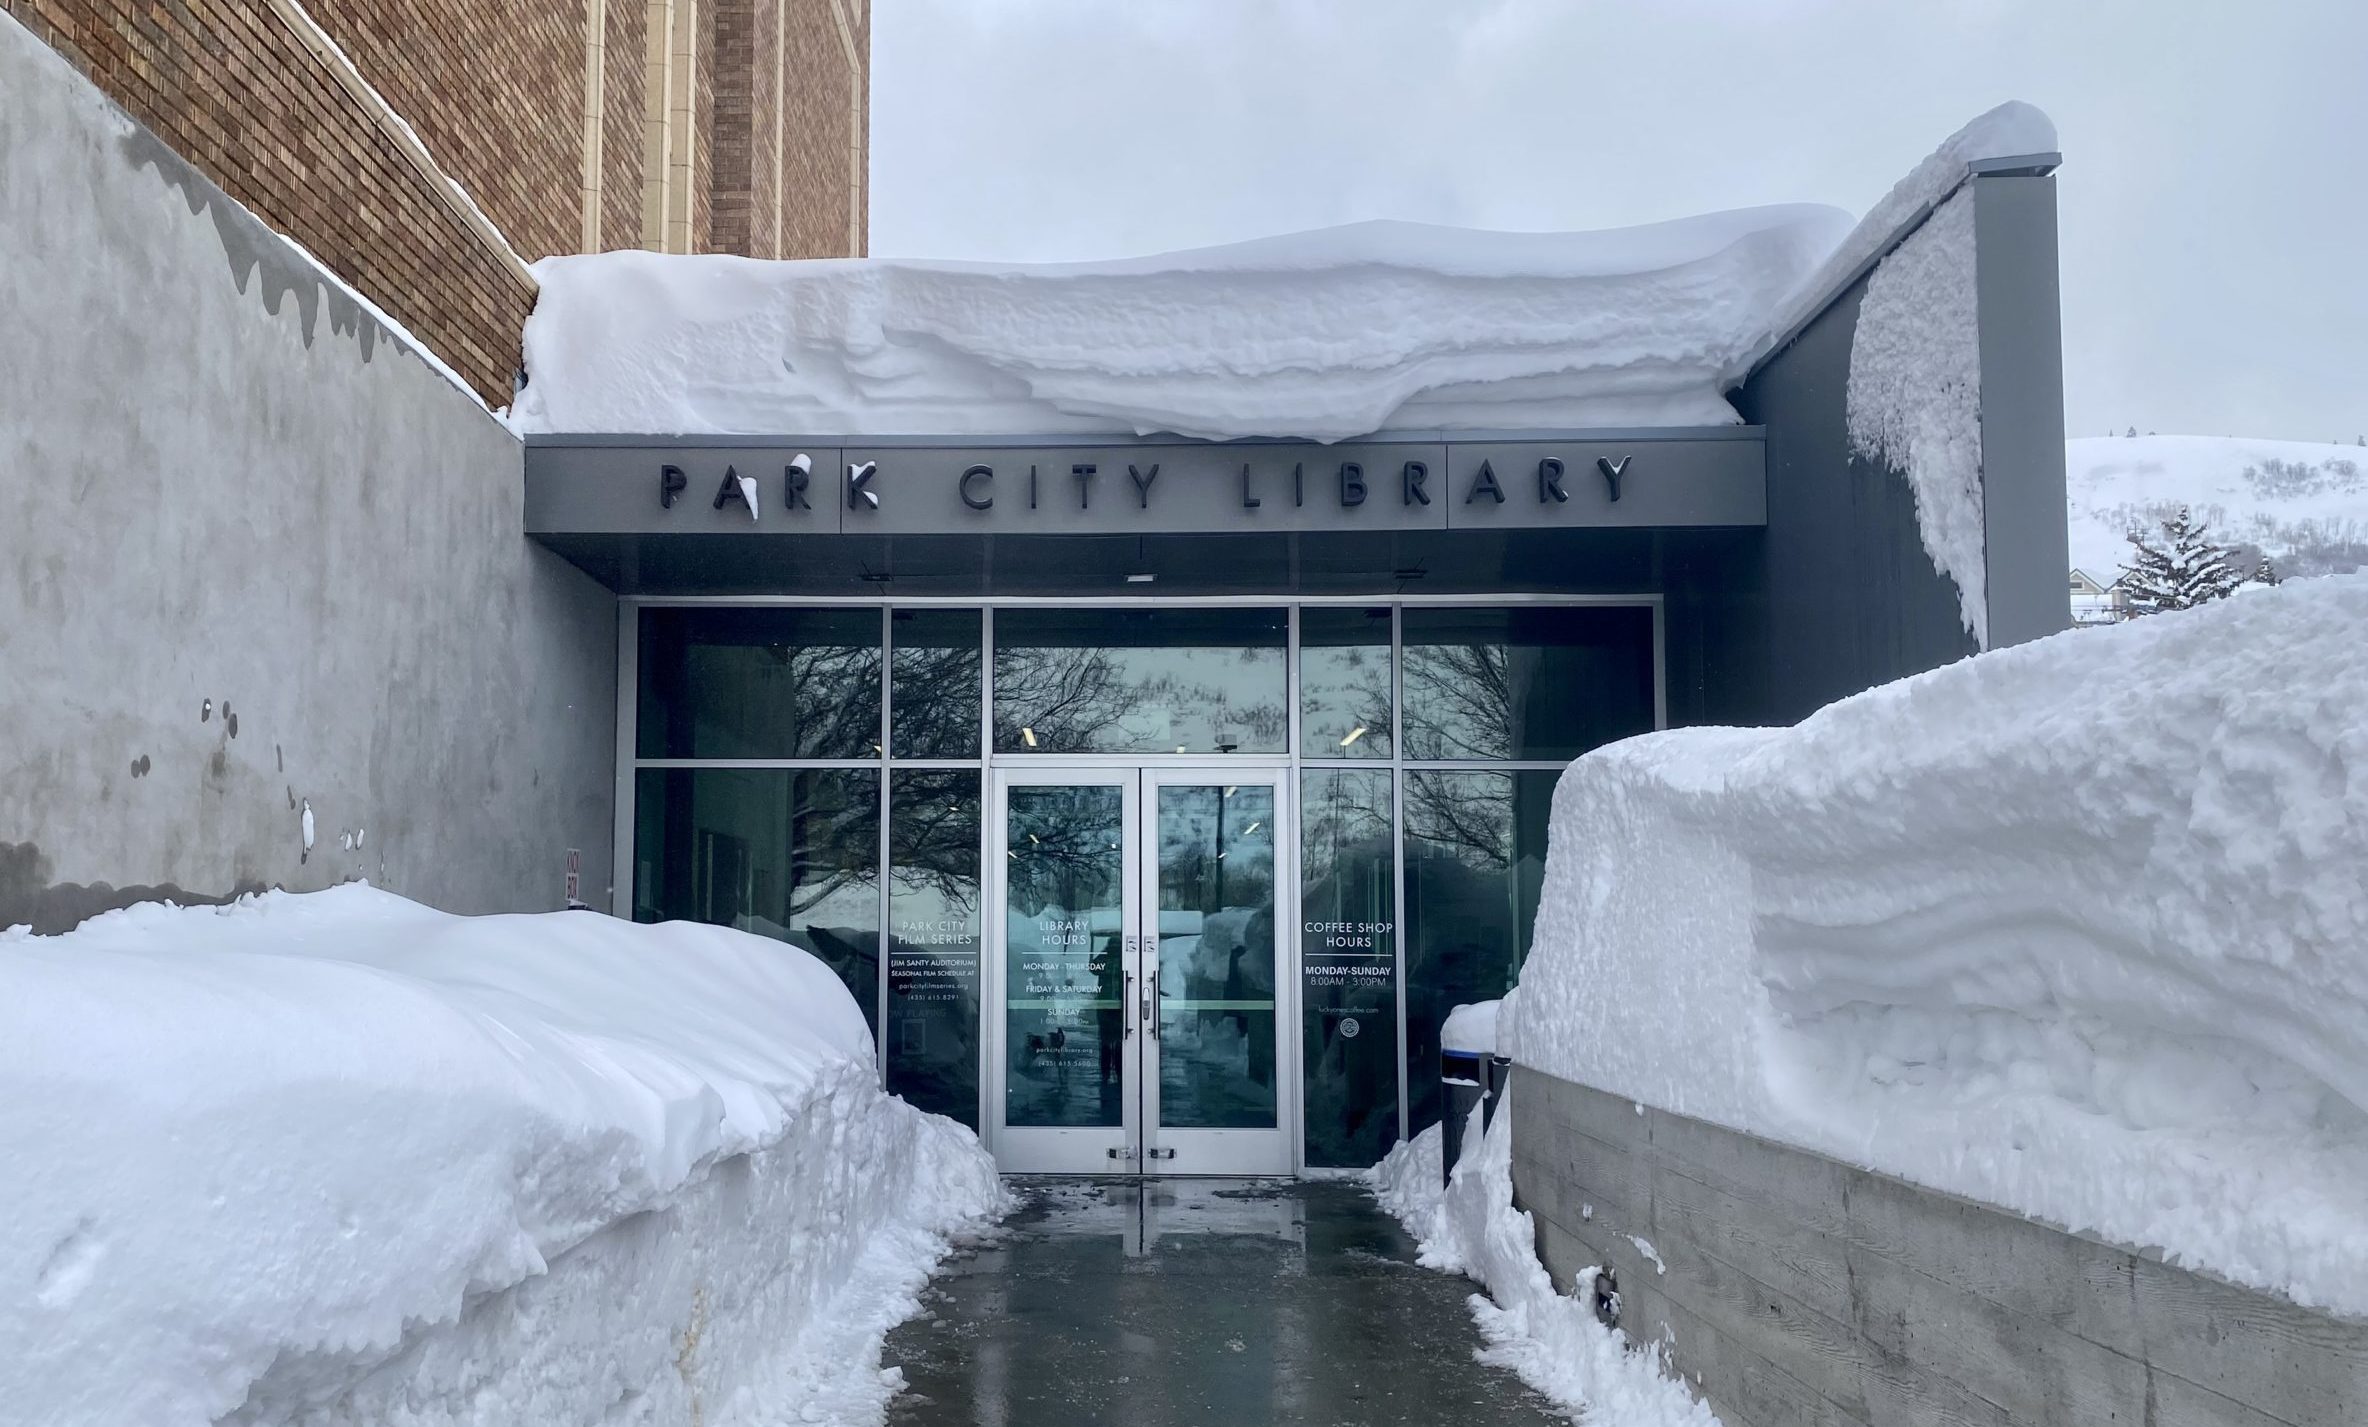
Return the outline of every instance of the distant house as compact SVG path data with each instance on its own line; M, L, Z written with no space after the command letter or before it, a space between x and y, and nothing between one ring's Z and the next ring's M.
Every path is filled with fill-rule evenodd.
M2120 589L2118 578L2111 584L2102 584L2082 570L2075 568L2070 571L2070 597L2072 618L2075 625L2108 624L2129 618L2128 600Z

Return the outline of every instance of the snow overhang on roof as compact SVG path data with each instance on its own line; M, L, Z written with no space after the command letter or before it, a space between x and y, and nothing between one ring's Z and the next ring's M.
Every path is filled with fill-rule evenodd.
M523 433L743 434L827 431L849 435L1270 437L1330 442L1383 432L1718 426L1739 421L1725 393L1982 161L2053 150L2053 128L2035 108L2010 103L1956 134L1854 228L1842 211L1817 205L1770 206L1595 233L1501 233L1379 221L1152 257L1093 263L1030 265L875 259L781 261L621 252L540 261L541 296L524 332L526 376L512 422Z

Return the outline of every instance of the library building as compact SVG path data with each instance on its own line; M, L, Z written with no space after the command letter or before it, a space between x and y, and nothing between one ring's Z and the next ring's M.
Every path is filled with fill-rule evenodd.
M1970 164L1834 260L1822 210L1753 210L1624 234L1511 235L1374 225L1133 262L1047 268L887 262L781 265L623 253L551 263L525 341L526 531L618 595L615 913L729 925L802 946L834 968L872 1021L889 1090L976 1127L1008 1172L1266 1175L1362 1168L1441 1114L1437 1037L1450 1007L1503 995L1516 981L1544 880L1558 774L1592 748L1664 727L1791 722L1838 696L2066 623L2051 154ZM1979 398L1909 415L1978 422L1976 488L1956 491L1861 435L1883 394L1868 366L1891 308L1965 303Z

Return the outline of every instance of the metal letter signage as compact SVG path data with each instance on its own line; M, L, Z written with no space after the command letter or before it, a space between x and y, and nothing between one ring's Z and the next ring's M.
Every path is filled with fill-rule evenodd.
M1470 505L1483 494L1489 495L1497 505L1503 505L1505 496L1491 465L1487 460L1483 460L1463 503Z
M1367 495L1361 464L1351 462L1340 464L1338 475L1341 507L1348 508L1363 505Z
M1564 463L1558 458L1546 457L1540 459L1537 466L1538 498L1540 505L1545 504L1549 499L1558 504L1567 502L1569 496L1560 484L1565 472Z
M859 530L876 535L1222 533L1616 527L1756 526L1767 521L1763 440L1755 427L1514 439L1382 438L1333 444L1277 441L1116 440L1029 444L886 438L799 450L788 442L644 438L611 446L580 438L528 444L527 529L533 533L764 533L822 535ZM1124 470L1136 500L1092 500L1096 474ZM817 463L842 470L840 501L811 500ZM760 503L752 470L768 470L781 461L780 501ZM1568 473L1591 466L1603 481L1574 484ZM1058 471L1075 480L1075 500L1060 498ZM713 493L708 502L682 501L693 486ZM1367 473L1395 469L1396 482L1375 482ZM1509 484L1501 472L1534 472ZM653 471L660 499L647 499Z
M1420 461L1408 461L1403 464L1401 476L1402 492L1402 504L1429 506L1430 498L1423 486L1429 472L1427 465Z
M1598 458L1597 465L1604 477L1609 488L1609 501L1616 503L1621 499L1621 482L1631 458L1623 455L1616 463L1608 458Z
M994 473L990 466L975 463L965 469L960 479L960 496L965 506L974 510L990 510L993 505L992 484Z

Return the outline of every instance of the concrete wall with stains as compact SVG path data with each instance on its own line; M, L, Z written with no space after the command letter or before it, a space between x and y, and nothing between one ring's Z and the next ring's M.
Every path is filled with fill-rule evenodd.
M57 930L99 910L143 899L210 900L265 886L313 889L357 876L454 911L551 909L562 902L566 851L581 848L587 901L605 903L614 743L615 604L605 590L521 536L522 452L506 428L304 258L156 141L14 22L0 16L0 672L0 922Z

